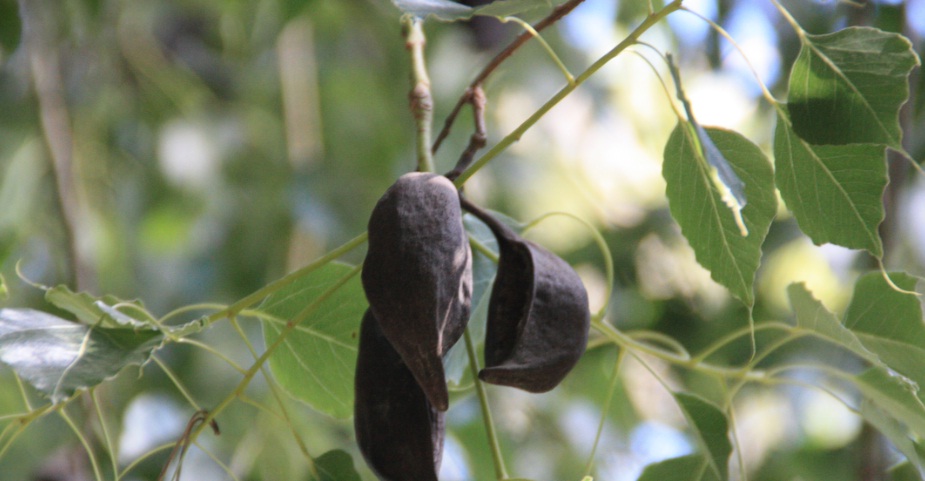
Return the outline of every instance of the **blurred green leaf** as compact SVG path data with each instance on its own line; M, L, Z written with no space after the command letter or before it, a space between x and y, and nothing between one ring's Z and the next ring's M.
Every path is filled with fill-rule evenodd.
M911 71L919 62L910 41L903 36L865 27L850 27L831 34L801 36L801 50L792 68L789 86L789 107L795 133L810 144L832 144L837 145L867 143L884 144L902 150L902 132L898 118L899 108L909 97L908 78Z
M878 258L883 255L882 244L877 228L884 218L884 211L881 199L887 183L884 146L865 144L845 146L813 146L795 134L787 118L779 113L774 141L775 179L783 199L794 215L802 231L810 237L815 244L831 243L854 249L865 249Z
M320 475L320 480L313 477L309 478L314 481L362 481L359 475L355 470L352 457L346 452L342 450L336 449L327 452L314 459L315 465Z
M126 366L145 364L163 340L161 333L155 331L91 326L68 321L44 312L28 309L0 309L0 361L9 366L20 376L42 392L50 396L52 402L61 402L78 390L92 387L114 376Z
M671 212L694 251L698 262L710 271L713 279L726 287L749 307L754 304L753 284L761 255L761 246L776 212L776 199L773 186L771 166L759 148L737 133L715 128L706 129L717 148L729 162L736 174L744 181L748 203L742 211L742 216L749 235L743 237L731 212L726 207L711 178L710 167L702 162L684 131L684 125L679 123L671 134L664 151L663 176L667 183L666 191Z
M527 12L533 10L548 8L550 4L549 0L496 0L496 1L476 9L475 14L485 16L492 16L502 18Z
M925 474L921 473L915 466L908 462L904 462L890 468L889 473L891 481L920 481L925 478Z
M728 437L728 422L724 413L713 404L698 396L686 393L675 393L674 395L681 409L693 428L697 442L703 453L711 471L722 481L728 478L728 462L733 448ZM710 479L700 477L688 479Z
M466 19L472 16L474 12L473 8L448 0L392 0L392 3L399 8L402 12L424 18L431 16L444 21L452 21Z
M353 378L356 360L358 327L367 304L358 276L354 277L317 306L283 342L281 346L270 356L269 363L275 378L294 397L307 403L317 410L336 418L349 418L353 411ZM258 309L284 322L292 319L352 271L352 266L335 262L322 266L268 297ZM275 341L285 324L263 321L265 343L269 346Z
M710 461L702 455L690 455L681 457L669 459L664 461L648 465L640 476L637 481L718 481L719 479L714 471L709 469Z
M917 396L918 386L906 378L885 369L877 367L873 367L854 377L856 383L863 396L893 418L908 426L920 437L925 435L925 407Z
M920 301L917 296L900 292L891 287L879 272L872 272L859 278L846 314L845 326L854 332L867 349L875 353L891 369L910 378L920 386L925 385L925 373L922 368L925 364L925 328ZM889 273L890 277L895 284L902 289L911 290L915 288L918 279L903 273Z
M798 328L810 330L818 336L835 343L874 363L880 364L879 358L867 349L854 333L843 325L821 302L814 298L802 283L794 283L789 286L787 290L791 305L794 311Z
M925 465L923 465L923 447L921 443L913 439L905 425L896 420L875 404L865 399L861 405L860 413L864 419L872 425L881 433L904 455L914 471L923 478L925 478ZM921 480L917 476L915 480Z

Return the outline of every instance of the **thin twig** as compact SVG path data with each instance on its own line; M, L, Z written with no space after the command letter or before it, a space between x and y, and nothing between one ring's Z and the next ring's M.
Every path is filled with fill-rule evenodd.
M467 102L472 106L474 122L474 131L470 138L469 144L460 157L455 167L444 176L451 180L455 180L471 163L476 153L481 149L485 147L487 140L487 130L485 120L485 115L486 98L481 86L477 86L468 89L466 94Z
M486 65L469 85L466 91L460 98L446 119L443 127L432 147L432 152L436 153L443 141L448 135L455 120L462 108L466 104L471 91L481 86L491 73L525 43L534 37L536 33L555 23L581 4L585 0L571 0L557 7L546 17L533 25L533 31L525 31L509 44L505 49L500 52Z

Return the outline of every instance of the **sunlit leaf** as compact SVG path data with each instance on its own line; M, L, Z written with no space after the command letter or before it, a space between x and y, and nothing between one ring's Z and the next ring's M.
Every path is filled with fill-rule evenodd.
M802 231L808 235L815 244L831 243L854 249L865 249L878 258L882 256L882 243L878 233L878 226L884 218L882 196L887 183L884 146L867 144L844 146L814 146L797 136L784 115L778 115L774 144L775 166L775 179L783 199L794 215Z
M717 475L710 467L710 461L702 455L697 454L674 458L648 465L640 476L637 481L719 481Z
M392 3L399 8L402 12L424 18L431 16L444 21L452 21L470 18L474 13L474 9L470 7L448 0L392 0Z
M882 361L891 369L910 378L921 386L925 386L925 330L920 302L917 296L899 292L889 285L878 271L863 276L857 281L851 302L846 313L845 325L854 332L867 349L877 354ZM910 290L916 288L917 278L901 273L890 273L891 280L900 288Z
M906 425L920 437L925 435L925 407L917 396L918 387L907 378L878 367L874 367L854 377L856 383L862 395L892 417Z
M161 344L163 337L161 333L150 330L138 330L122 328L107 328L71 322L43 312L29 309L0 309L0 360L14 370L17 374L56 402L64 400L78 390L92 387L114 376L125 367L132 365L142 365L149 360L154 350Z
M712 180L709 166L699 160L694 146L684 131L684 124L679 124L674 130L665 148L663 170L671 212L694 251L698 262L710 271L713 279L726 287L737 297L750 306L754 303L753 283L761 255L761 246L776 211L776 198L773 187L771 166L759 148L737 133L715 128L707 129L709 136L740 178L744 181L748 203L741 212L749 235L743 237L733 215L724 203Z
M820 337L835 343L874 363L880 363L879 358L867 349L854 333L842 324L819 300L815 299L802 283L794 283L789 286L787 292L796 317L797 327L808 330Z
M905 425L895 419L874 403L868 400L864 400L861 406L860 413L864 419L872 425L881 433L904 455L914 471L920 476L915 478L919 481L925 477L925 459L923 459L923 446L912 437Z
M9 290L4 277L0 274L0 301L8 300L9 296Z
M795 133L812 144L845 144L868 143L884 144L901 150L902 131L898 119L899 109L909 96L908 77L911 71L919 62L910 41L901 35L864 27L849 27L831 34L803 36L801 50L792 68L789 86L789 105Z
M725 480L728 475L728 462L733 448L728 437L728 422L724 413L713 404L695 395L684 393L675 393L674 395L682 411L692 426L698 444L705 456L711 471L720 479Z
M315 466L320 476L320 480L313 477L309 478L313 481L362 481L355 469L352 457L346 452L342 450L336 449L327 452L314 459Z
M294 397L307 403L317 410L337 418L346 418L353 414L353 377L356 363L358 326L367 306L358 275L319 302L316 309L291 332L268 360L275 378ZM296 316L308 306L319 300L320 296L340 282L353 269L345 264L329 263L301 278L267 298L258 309L276 318L279 322L263 322L264 334L267 347L274 343L287 322Z

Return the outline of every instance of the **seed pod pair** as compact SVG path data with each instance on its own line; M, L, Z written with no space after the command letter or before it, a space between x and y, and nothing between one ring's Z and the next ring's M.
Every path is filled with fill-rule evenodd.
M432 404L440 411L448 409L448 396L442 358L462 335L469 318L472 288L472 260L467 235L463 225L458 190L447 178L432 173L410 173L402 176L391 186L375 206L369 221L369 246L362 272L362 282L371 310L380 324L383 333L398 353Z
M491 229L499 244L499 260L497 273L490 297L485 342L485 368L480 371L479 378L486 382L514 387L531 392L546 392L558 385L578 361L586 348L590 323L590 314L586 289L577 274L568 263L542 247L524 239L487 212L462 198L462 205Z
M434 408L401 358L383 333L371 310L367 310L361 324L355 383L355 431L359 447L367 463L382 481L437 481L437 473L441 461L444 432L444 413Z

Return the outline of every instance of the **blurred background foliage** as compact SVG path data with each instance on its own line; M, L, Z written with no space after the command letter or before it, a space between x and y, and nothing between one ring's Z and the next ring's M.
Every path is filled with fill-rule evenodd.
M414 168L414 127L407 107L408 67L396 9L386 0L144 0L0 0L0 269L9 291L3 305L51 309L28 281L140 300L157 315L200 302L230 303L364 231L372 205L397 176ZM694 352L747 322L744 308L701 269L668 212L660 170L663 147L676 120L656 75L637 55L625 53L558 106L518 142L465 185L469 196L522 221L552 211L572 212L599 227L614 255L618 285L606 293L600 255L583 226L562 217L545 221L530 235L574 264L590 290L593 310L612 295L610 321L622 329L650 329L674 336ZM612 403L604 408L617 355L611 347L592 348L563 386L545 395L528 395L501 387L489 390L511 472L538 480L576 479L583 469L602 409L607 415L593 476L606 481L634 480L645 464L694 450L672 398L640 363L625 359ZM867 480L866 468L889 466L898 457L842 403L817 391L786 387L744 390L736 399L736 422L751 480ZM643 40L678 57L699 122L736 129L769 152L774 117L738 53L697 17L680 11L646 34ZM855 277L874 265L866 255L831 246L813 247L782 208L766 242L755 315L757 321L787 318L786 285L802 280L831 310L843 312ZM193 411L163 372L150 364L141 375L129 369L98 392L106 408L101 414L121 447L117 462L125 466L151 448L176 440ZM221 436L200 438L241 479L307 479L306 465L285 423L241 401L220 416ZM781 99L799 40L766 0L692 0L684 4L730 30L773 93ZM439 125L475 73L519 30L513 24L468 26L427 22L427 53ZM565 83L561 74L535 41L504 63L487 84L489 145L506 135ZM647 12L644 0L589 0L543 36L575 73L617 43ZM46 416L23 434L0 460L1 479L89 479L83 451L59 417ZM790 0L785 5L809 33L825 33L850 25L872 25L908 36L921 57L925 32L925 0L870 1L857 8L832 1ZM903 161L893 161L883 236L887 245L886 265L925 275L925 183ZM442 480L491 479L493 472L476 399L465 390L451 408ZM161 355L201 405L215 404L234 388L241 376L204 351L173 345ZM334 447L348 450L365 479L373 479L355 449L350 421L334 421L292 401L294 424L315 456ZM925 158L925 101L922 74L914 72L911 101L902 113L907 149L917 159ZM227 324L219 324L196 338L247 366L250 354ZM449 171L471 134L471 117L466 111L436 158L439 171ZM700 393L721 392L712 379L652 361L648 364L673 385L695 386ZM182 479L223 479L226 475L203 452L192 449ZM0 369L0 415L23 410L11 372ZM167 456L163 453L143 460L127 479L155 479ZM746 360L751 350L745 341L717 354L729 362ZM68 407L78 420L95 417L88 404ZM259 378L247 391L257 400L268 396ZM819 354L837 362L853 359L835 350ZM256 340L260 326L244 323ZM361 251L346 260L361 262Z

